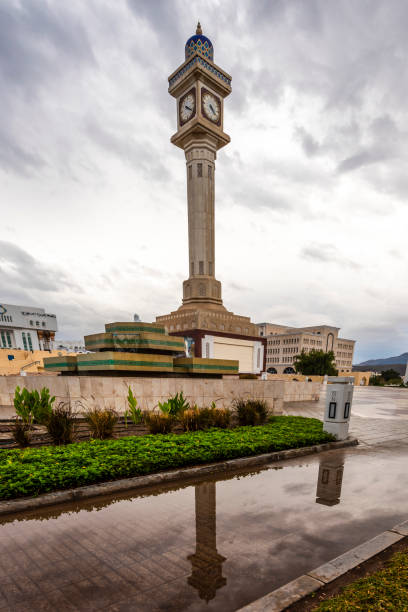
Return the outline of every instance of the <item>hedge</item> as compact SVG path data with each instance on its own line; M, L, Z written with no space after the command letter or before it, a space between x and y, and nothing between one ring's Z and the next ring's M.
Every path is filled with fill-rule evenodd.
M147 474L169 469L254 455L269 452L308 446L334 440L333 436L323 431L322 422L316 419L288 416L272 417L270 424L259 426L248 426L231 429L214 429L180 434L150 435L109 440L94 440L62 446L48 446L18 450L0 450L0 499L10 499L25 496L35 496L43 493L116 479Z

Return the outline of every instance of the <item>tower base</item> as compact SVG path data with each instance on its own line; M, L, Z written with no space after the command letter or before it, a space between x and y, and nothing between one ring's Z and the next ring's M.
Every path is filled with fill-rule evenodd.
M194 302L194 304L183 304L179 309L168 314L156 317L156 322L166 327L169 335L184 336L188 348L189 356L199 358L235 359L239 361L239 372L259 375L266 368L266 338L259 336L259 329L248 317L238 315L226 310L224 306L208 302L200 303Z
M256 324L252 323L249 317L237 315L229 311L220 303L209 302L203 299L202 303L196 300L191 303L184 301L183 305L177 310L167 315L157 316L155 321L159 324L165 326L170 334L179 333L184 336L184 331L197 329L209 331L225 332L235 335L253 337L259 337L259 330Z

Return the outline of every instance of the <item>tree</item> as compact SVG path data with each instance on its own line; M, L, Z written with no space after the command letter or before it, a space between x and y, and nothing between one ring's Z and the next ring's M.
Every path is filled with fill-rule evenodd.
M312 349L308 354L303 349L301 354L296 356L293 364L296 371L306 375L325 375L336 376L338 372L334 364L335 356L333 351L325 352L321 350Z
M393 369L389 369L381 372L381 376L385 382L387 382L392 380L396 380L399 382L401 381L401 377L399 373Z

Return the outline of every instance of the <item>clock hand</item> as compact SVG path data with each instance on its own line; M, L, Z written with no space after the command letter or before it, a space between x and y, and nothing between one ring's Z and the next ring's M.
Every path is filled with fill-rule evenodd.
M215 115L215 112L213 107L210 103L209 106L213 114Z
M189 106L185 105L185 108L190 111L192 110Z

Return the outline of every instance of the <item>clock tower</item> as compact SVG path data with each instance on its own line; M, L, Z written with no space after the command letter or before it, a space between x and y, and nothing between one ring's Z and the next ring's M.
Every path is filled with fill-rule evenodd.
M171 137L171 142L184 150L186 161L187 183L189 252L189 277L183 284L183 308L195 304L205 305L210 308L222 309L221 283L215 279L214 201L215 193L215 163L217 150L229 143L230 138L223 130L223 99L231 93L231 77L213 63L213 44L203 33L199 22L195 34L189 38L185 47L185 61L169 78L169 92L176 100L178 131Z
M212 330L220 335L231 334L249 337L259 337L258 327L250 321L249 317L240 316L228 311L223 305L221 283L215 277L215 164L217 151L229 143L231 138L224 132L224 100L231 92L231 76L214 63L214 49L211 41L203 33L199 22L195 33L187 41L185 47L185 60L169 77L169 93L176 99L177 131L171 138L171 142L184 151L186 164L189 257L188 264L189 276L183 283L183 301L180 307L169 315L156 317L156 321L167 326L170 333L182 332L186 337L193 338L196 345L196 356L201 356L201 338L206 330Z

